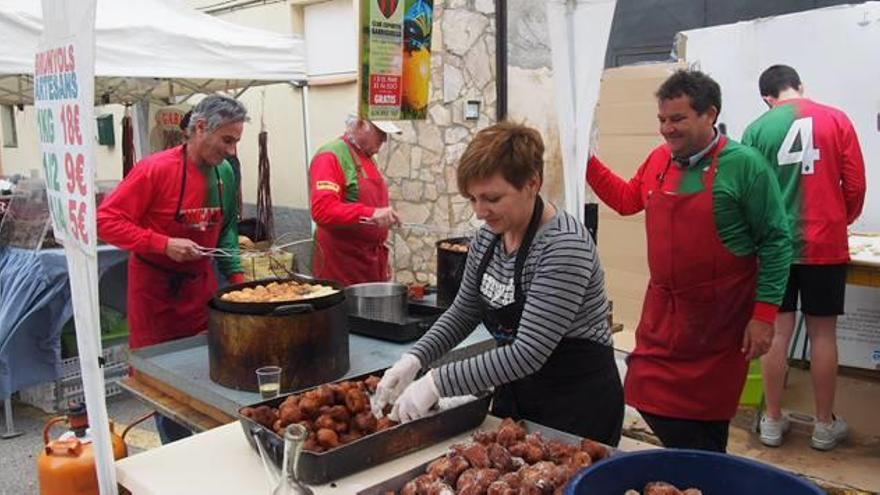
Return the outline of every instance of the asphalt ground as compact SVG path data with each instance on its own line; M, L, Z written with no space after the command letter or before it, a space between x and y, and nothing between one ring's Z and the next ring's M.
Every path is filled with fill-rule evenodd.
M13 399L13 415L15 427L22 435L9 439L0 439L0 495L39 495L39 488L37 472L37 459L42 451L43 443L42 433L46 422L57 414L47 413ZM116 434L120 434L127 425L151 411L145 405L127 393L109 398L107 404L109 417L114 422ZM126 437L129 455L160 445L158 434L153 419L148 419L131 430ZM49 438L56 438L64 432L63 425L55 425ZM0 433L6 433L5 414L0 406Z

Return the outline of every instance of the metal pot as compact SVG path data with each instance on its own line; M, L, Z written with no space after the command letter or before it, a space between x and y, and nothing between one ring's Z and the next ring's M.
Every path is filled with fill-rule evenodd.
M466 252L459 252L441 248L441 244L448 243L462 245L469 245L470 238L464 237L457 237L455 238L443 239L435 243L437 251L437 266L436 270L437 284L437 299L438 305L446 307L452 304L456 296L462 281L468 253Z
M341 290L335 294L307 300L303 303L232 303L219 300L219 295L227 291L255 285L257 281L225 288L209 305L208 345L210 379L220 385L235 389L255 392L259 390L255 369L264 366L273 365L282 367L281 384L282 391L291 391L332 381L341 377L349 370L349 337L341 287L333 281L313 280Z
M403 323L407 317L408 296L407 287L403 284L391 282L375 282L351 285L345 289L345 295L347 310L349 315L371 320L395 323Z

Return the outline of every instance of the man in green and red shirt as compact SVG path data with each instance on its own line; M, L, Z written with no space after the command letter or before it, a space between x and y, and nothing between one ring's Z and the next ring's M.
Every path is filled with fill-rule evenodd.
M765 353L770 347L776 313L784 292L790 261L790 240L778 185L763 157L757 151L726 138L714 126L721 107L721 90L715 81L698 71L678 71L665 81L657 91L660 131L667 143L654 149L629 182L622 179L593 156L588 163L587 182L604 202L624 216L645 211L650 278L633 352L629 355L625 389L626 402L638 410L666 447L726 451L730 418L734 417L750 360Z
M795 313L800 295L800 310L805 315L807 330L811 343L811 372L814 386L816 418L811 445L824 451L833 448L847 435L847 423L833 415L837 361L836 316L843 314L847 266L849 259L847 228L861 213L866 190L864 162L855 130L846 115L840 110L803 98L803 88L798 74L792 67L775 64L763 72L759 79L761 97L771 108L746 129L742 142L758 149L768 160L777 176L782 192L793 243L793 257L790 277L776 325L776 332L770 351L762 359L767 410L761 420L761 442L769 446L779 446L790 422L781 413L781 401L788 348L795 324Z
M389 268L389 250L385 244L391 226L400 223L400 216L390 205L388 187L373 158L387 139L387 135L402 132L393 122L362 119L352 115L348 118L344 135L329 142L320 148L312 159L309 170L312 218L317 225L315 251L313 258L313 276L333 280L347 286L360 283L388 281L391 276Z

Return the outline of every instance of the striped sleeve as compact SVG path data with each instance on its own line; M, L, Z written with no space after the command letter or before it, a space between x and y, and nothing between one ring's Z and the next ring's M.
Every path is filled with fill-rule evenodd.
M564 337L587 338L610 344L610 335L607 326L607 303L595 249L584 228L571 215L561 214L557 220L559 225L546 230L540 242L533 246L529 258L534 260L534 269L524 272L525 305L516 337L512 342L468 359L437 367L438 389L443 397L478 393L495 386L512 382L537 372L544 364Z
M452 304L413 347L409 352L415 355L421 362L423 368L440 358L452 349L468 336L480 322L481 315L480 311L479 290L476 275L479 264L492 237L485 229L481 229L475 235L470 244L461 286Z

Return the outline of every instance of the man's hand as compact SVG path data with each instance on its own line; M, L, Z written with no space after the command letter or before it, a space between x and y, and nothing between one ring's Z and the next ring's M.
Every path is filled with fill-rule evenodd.
M202 257L202 253L200 251L200 246L192 240L183 238L169 238L165 250L165 254L174 261L181 262L193 261Z
M369 223L374 224L380 227L389 227L392 225L396 225L402 223L398 214L392 207L375 208L373 215L368 220Z
M765 354L769 351L772 341L774 333L774 325L758 320L752 319L747 326L744 334L741 351L745 355L745 359L749 361Z

